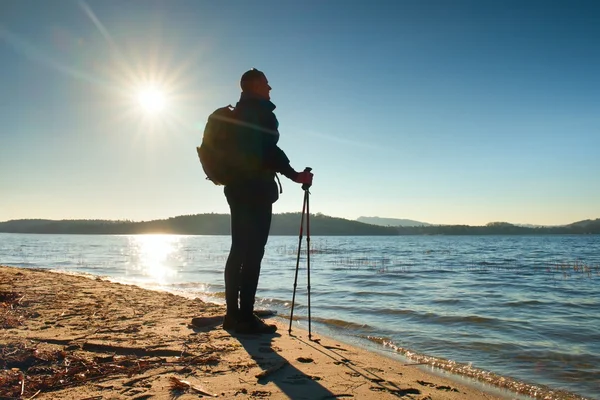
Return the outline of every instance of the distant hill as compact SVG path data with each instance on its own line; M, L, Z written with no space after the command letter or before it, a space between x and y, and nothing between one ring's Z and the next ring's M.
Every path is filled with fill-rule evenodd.
M203 235L230 235L230 214L198 214L173 217L166 219L137 222L127 221L93 220L50 220L38 219L14 220L0 223L0 232L13 233L83 234L130 234L161 233ZM331 217L320 214L311 214L310 223L311 235L366 235L370 236L383 235L394 235L398 233L394 228L371 225L345 219ZM270 231L272 235L299 235L301 213L274 214Z
M577 228L588 228L596 226L600 226L600 218L592 220L589 219L580 221L567 225L568 227Z
M426 226L431 226L431 224L423 222L407 219L386 218L376 217L368 217L362 216L357 219L357 221L364 223L375 225L384 226L401 226L405 227Z
M530 227L520 226L505 222L491 222L483 226L455 225L435 225L419 227L397 227L398 234L403 235L417 235L421 234L426 235L536 235L559 234L600 234L600 219L577 222L569 225L561 226L552 226Z
M228 214L198 214L181 216L164 219L138 222L101 220L56 220L34 219L5 221L0 223L0 232L9 233L85 234L137 234L156 233L202 235L230 235L230 218ZM345 236L440 235L535 235L558 234L600 234L600 219L579 221L565 226L537 227L526 227L503 222L492 222L482 226L454 225L382 226L317 214L311 214L311 235L326 236L330 235ZM300 213L274 214L271 227L271 235L299 235Z

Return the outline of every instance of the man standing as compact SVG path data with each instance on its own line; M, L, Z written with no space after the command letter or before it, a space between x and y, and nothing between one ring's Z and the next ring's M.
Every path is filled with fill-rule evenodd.
M236 333L275 333L276 326L267 324L255 315L253 311L262 260L270 229L272 214L272 204L278 200L280 191L275 181L276 173L281 173L293 181L302 184L311 184L313 175L309 172L296 172L290 165L290 161L285 154L277 145L279 139L278 122L273 112L276 106L270 101L270 86L264 73L254 68L242 74L240 85L242 92L235 108L236 119L238 123L237 138L237 149L243 154L245 172L239 179L225 186L224 193L230 208L232 244L225 268L225 279L227 311L222 327L227 330L235 329Z

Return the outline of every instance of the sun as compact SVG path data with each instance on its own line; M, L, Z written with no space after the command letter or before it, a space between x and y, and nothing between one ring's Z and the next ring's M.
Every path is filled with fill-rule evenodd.
M144 113L149 115L153 115L161 113L166 109L168 101L167 100L167 96L165 90L154 85L146 85L138 88L135 94L135 97L137 104Z

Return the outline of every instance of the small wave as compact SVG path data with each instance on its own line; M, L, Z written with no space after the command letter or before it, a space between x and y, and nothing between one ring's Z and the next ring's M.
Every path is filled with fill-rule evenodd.
M502 321L498 319L476 315L461 316L459 315L442 315L430 312L426 313L422 313L414 310L406 309L382 309L377 311L378 314L395 315L403 315L407 316L427 322L437 324L465 324L492 325L499 325Z
M390 315L418 315L420 314L412 310L406 309L382 309L377 311L377 313L385 314Z
M542 301L536 300L525 300L523 301L518 301L506 302L502 304L500 304L500 306L505 307L515 307L530 306L547 305L547 303Z
M69 261L57 261L49 263L54 266L69 266L73 265L78 264L77 262Z
M462 302L462 300L458 299L436 299L431 301L434 303L443 304L458 304Z
M311 321L319 323L333 328L347 330L356 330L364 332L374 332L375 330L373 327L367 324L362 324L350 321L342 320L334 318L327 318L315 316L311 316ZM305 315L295 314L294 313L293 320L301 320L305 321L309 318ZM287 315L280 315L285 318L289 318L289 314Z
M410 280L417 279L414 273L414 271L410 271L407 269L394 270L390 269L383 270L377 271L377 279L385 279L389 278L394 279L401 279L404 281Z
M574 353L570 353L553 350L545 350L541 351L529 350L522 350L514 357L518 360L540 362L538 361L543 360L547 363L559 363L563 365L577 366L577 370L582 369L593 369L597 370L600 363L600 357L593 354L584 352Z
M495 325L501 322L500 320L494 318L484 317L476 315L464 316L444 316L433 314L432 316L437 322L444 323L469 323L489 325Z
M339 312L348 313L352 313L357 311L357 307L356 307L352 305L345 306L347 305L333 304L327 304L325 305L321 305L320 304L319 309L328 311ZM369 309L361 309L362 312L368 312L371 310Z
M223 286L224 285L206 284L208 283L198 282L181 282L177 283L172 283L166 284L163 286L170 287L184 289L202 289L204 290L211 287L218 287L222 288Z
M438 267L433 267L429 269L425 269L417 272L416 273L421 275L438 274L449 274L458 272L458 270L454 268L450 267L445 267L442 266Z
M494 352L499 354L502 353L511 352L516 353L522 351L523 347L517 344L513 343L496 343L485 341L474 341L470 342L454 344L464 348L468 348L475 349L478 351L488 352L489 353Z
M383 337L373 336L368 335L366 336L360 335L359 337L383 346L384 346L388 343L392 343L392 339L387 337Z
M55 269L51 268L53 269L48 269L49 272L74 276L78 276L83 277L90 279L102 279L111 281L114 281L107 276L105 276L96 274L80 271L76 271L60 269Z
M361 324L353 322L342 320L331 318L310 317L311 319L320 323L338 328L349 329L365 330L369 331L373 331L373 329L370 325L366 324Z
M35 262L22 262L18 263L11 263L12 266L19 267L28 268L37 267L39 264ZM3 263L2 265L4 265Z
M395 293L386 292L374 291L356 291L358 292L353 292L354 295L359 296L367 296L388 297L392 297L397 298L402 296L401 294Z
M354 282L351 282L355 285L358 285L362 287L375 287L379 286L381 287L390 286L390 282L371 278L370 279L366 279L365 280L364 275L358 275L354 277L352 277Z
M275 298L262 298L257 301L264 305L272 305L277 307L278 306L284 308L290 308L291 306L291 299L289 300L283 300ZM294 308L295 310L299 309L303 309L307 307L306 306L298 302L297 298L294 303Z

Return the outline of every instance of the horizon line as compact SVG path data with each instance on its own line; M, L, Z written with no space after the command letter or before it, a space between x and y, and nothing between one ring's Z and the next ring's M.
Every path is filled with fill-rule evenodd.
M368 225L395 227L407 227L402 225L381 225L359 221L358 218L374 218L385 219L408 220L414 222L424 224L420 225L409 226L409 227L428 226L486 226L493 223L504 223L516 226L551 227L559 227L581 222L599 220L600 218L588 218L564 224L546 224L516 223L497 220L488 222L480 225L471 225L463 223L457 223L445 224L424 222L407 218L385 217L374 216L374 217L363 216L353 219L328 215L320 212L310 213L315 216L319 216L339 219L361 223ZM182 217L210 215L230 216L230 213L216 212L205 212L207 213L186 214L182 214L174 216L142 220L120 219L88 218L64 218L60 219L42 218L19 218L0 221L0 224L17 221L32 221L36 220L43 221L53 221L57 222L64 221L99 221L112 222L141 223ZM273 216L277 215L294 214L302 214L296 210L292 212L285 212L273 213Z

